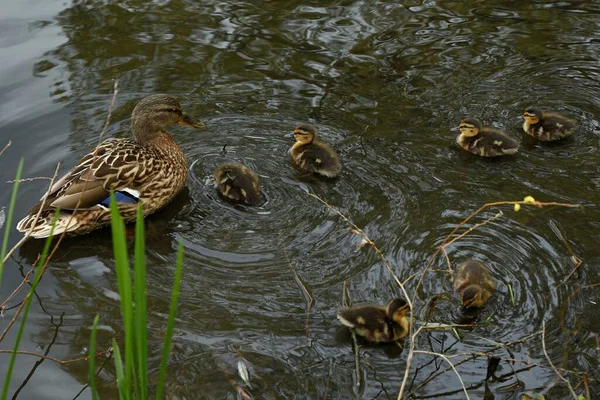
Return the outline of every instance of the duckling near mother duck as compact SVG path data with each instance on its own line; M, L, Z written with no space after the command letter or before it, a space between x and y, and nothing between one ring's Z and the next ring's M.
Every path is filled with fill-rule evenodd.
M335 178L341 172L341 165L338 156L335 151L325 144L316 139L317 131L315 127L309 124L300 124L294 130L293 135L297 142L289 150L293 162L297 168L306 173L312 173L329 178Z
M535 107L530 107L525 110L523 116L524 120L523 129L527 134L541 141L553 141L562 139L570 136L574 133L576 126L575 122L562 115L555 113L547 113Z
M469 117L462 120L459 127L461 133L457 138L457 143L465 150L474 154L485 157L495 157L505 155L511 155L517 153L519 146L519 142L509 136L505 132L495 129L483 126L479 120L475 118Z
M260 185L258 176L246 166L236 163L226 163L220 165L216 170L214 175L216 180L219 193L227 199L234 202L238 202L253 206L259 206L262 202L262 197L260 191Z
M42 206L41 202L35 205L17 225L19 232L31 232L32 238L43 238L49 236L55 210L61 208L53 233L57 235L66 232L71 235L83 234L111 223L109 191L114 190L120 212L126 222L135 220L138 203L142 202L145 217L166 206L185 185L188 169L187 161L181 149L164 127L177 124L195 128L204 128L204 123L196 123L184 114L177 100L165 94L155 94L143 98L132 112L131 127L135 140L118 138L105 141L81 159L74 168L54 184L48 191L46 201L37 220L36 216Z
M344 325L352 329L358 335L363 337L369 341L377 343L386 342L392 342L403 338L409 333L409 322L406 314L410 311L408 303L403 299L398 298L393 300L385 307L372 304L365 304L349 308L339 308L337 316L339 321Z
M482 262L474 260L468 260L460 265L457 271L457 275L454 281L455 290L461 295L461 300L462 306L466 308L483 307L496 290L497 283L491 276L486 266Z

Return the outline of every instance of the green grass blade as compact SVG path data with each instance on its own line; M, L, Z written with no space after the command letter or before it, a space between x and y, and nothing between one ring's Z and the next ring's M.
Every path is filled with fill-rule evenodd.
M0 285L2 281L3 270L4 266L4 259L7 253L8 241L11 229L12 229L12 219L14 211L18 189L20 182L23 167L24 163L24 158L21 158L20 162L18 166L14 185L12 193L9 207L8 211L6 215L4 237L2 243L2 248L0 254Z
M35 271L34 279L29 292L25 300L26 302L22 315L21 321L11 356L8 369L5 377L1 399L5 400L8 394L12 374L17 353L20 343L29 311L31 306L34 293L41 278L41 274L44 263L50 251L50 246L55 225L59 214L59 210L56 210L51 227L50 234L46 239L42 254L38 266Z
M140 202L138 208L136 224L135 237L134 269L135 277L134 283L135 289L136 342L137 362L136 370L138 375L138 388L137 393L141 399L147 399L147 370L148 366L147 327L146 281L145 233L142 203Z
M135 360L134 355L134 320L132 299L131 280L130 274L124 223L122 217L120 216L114 193L111 192L111 223L114 255L115 259L115 267L117 278L121 309L125 333L125 343L124 356L126 361L124 378L121 383L128 394L132 393L132 384Z
M175 318L177 307L181 281L182 277L183 261L183 243L179 241L175 274L175 279L172 290L171 302L166 331L165 338L160 367L159 380L156 393L156 399L163 399L163 394L162 396L166 375L166 370L168 362Z
M98 398L97 394L96 381L95 359L96 345L96 336L99 319L99 315L96 315L93 324L89 348L89 355L90 353L89 362L89 372L90 386L92 394L92 400L97 400Z
M120 400L124 400L131 399L131 392L127 386L123 368L120 349L114 338L112 343L114 359L116 373L117 377L117 383L119 392L119 396Z

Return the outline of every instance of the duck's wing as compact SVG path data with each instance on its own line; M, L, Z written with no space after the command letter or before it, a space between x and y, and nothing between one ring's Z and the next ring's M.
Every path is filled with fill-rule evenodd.
M512 154L516 153L519 147L519 142L501 131L494 129L486 128L479 144L483 148L487 149L489 155L494 156L506 154Z
M308 145L302 154L302 162L306 165L302 168L309 169L312 169L313 171L326 176L334 177L341 171L341 165L337 154L326 144L319 142Z
M60 208L64 210L85 210L99 207L105 208L106 204L101 204L109 198L110 190L127 192L135 197L135 190L131 188L132 184L139 184L138 177L147 176L152 163L145 148L132 141L123 139L115 139L104 142L92 152L83 157L74 168L51 187L48 192L44 209ZM30 210L30 214L38 212L41 202Z
M386 323L386 313L383 308L372 305L365 305L351 308L340 308L338 311L338 319L345 325L353 328L362 327L367 329L376 330Z

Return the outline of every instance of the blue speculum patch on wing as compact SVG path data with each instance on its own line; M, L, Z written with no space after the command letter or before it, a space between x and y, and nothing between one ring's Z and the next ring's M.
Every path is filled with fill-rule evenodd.
M119 203L127 203L134 204L139 202L139 198L130 193L122 191L118 191L116 192L115 193L115 198L118 204ZM108 207L110 206L110 197L99 203L99 204L103 206Z

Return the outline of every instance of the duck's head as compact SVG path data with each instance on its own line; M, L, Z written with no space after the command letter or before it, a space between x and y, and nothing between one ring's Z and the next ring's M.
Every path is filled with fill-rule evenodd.
M307 144L312 142L316 136L317 131L315 127L309 124L299 124L294 130L293 135L297 142L303 144Z
M468 136L466 137L476 136L479 132L481 130L482 126L481 122L477 119L472 117L467 117L460 122L459 128L461 135Z
M539 122L543 115L543 113L539 108L533 107L528 107L524 112L523 116L524 120L530 123L531 124L535 124Z
M463 291L462 296L461 302L463 307L468 308L481 306L483 302L482 299L482 289L477 285L470 285Z
M132 131L138 140L144 142L151 141L162 133L165 127L172 125L178 124L194 128L206 128L202 122L195 122L183 112L181 107L174 97L164 94L155 94L144 97L135 107L132 114Z
M411 310L408 304L405 300L400 298L396 298L388 304L387 309L388 318L396 323L401 324L401 321L405 320L407 313Z

